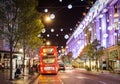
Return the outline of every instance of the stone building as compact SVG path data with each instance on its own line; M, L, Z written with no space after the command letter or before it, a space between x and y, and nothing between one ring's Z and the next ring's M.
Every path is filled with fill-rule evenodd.
M82 51L87 44L94 41L96 39L100 41L100 46L104 47L104 55L102 56L101 57L102 60L107 62L109 66L109 64L114 68L120 68L120 35L120 0L97 0L93 6L92 6L87 14L84 18L80 23L77 28L73 33L66 43L67 47L67 53L72 52L73 56L73 58L77 58L82 52Z

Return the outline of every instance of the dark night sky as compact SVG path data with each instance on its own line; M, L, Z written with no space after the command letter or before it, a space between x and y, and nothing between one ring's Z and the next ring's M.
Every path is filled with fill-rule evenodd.
M84 17L83 12L87 12L86 13L90 10L85 8L87 7L91 7L93 5L89 2L92 1L93 1L94 4L95 0L62 0L62 2L59 2L59 0L39 0L39 9L38 7L39 12L44 12L45 7L46 8L48 9L50 13L54 13L55 14L55 18L51 24L45 24L45 29L46 27L47 31L44 35L45 36L48 32L50 35L49 39L48 37L45 38L51 41L52 43L52 45L65 46L67 40L65 38L64 40L64 35L67 34L71 34L75 29L77 23L78 25L78 21L81 21ZM70 4L72 4L73 8L72 9L68 9L67 6ZM50 32L50 29L53 28L55 29L55 32L53 33ZM64 31L62 32L60 31L61 27ZM59 34L59 37L56 37L56 34ZM71 28L74 30L70 31L70 29Z

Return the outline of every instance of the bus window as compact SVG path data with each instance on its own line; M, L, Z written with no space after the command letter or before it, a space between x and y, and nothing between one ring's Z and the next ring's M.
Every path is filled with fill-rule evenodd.
M54 49L52 48L44 48L43 51L44 55L54 55Z
M44 55L43 60L43 62L47 64L54 63L56 58L54 57L56 56L50 57L45 57Z

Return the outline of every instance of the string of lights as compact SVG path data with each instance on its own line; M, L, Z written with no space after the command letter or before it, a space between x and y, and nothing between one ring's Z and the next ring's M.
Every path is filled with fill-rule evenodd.
M66 43L65 43L69 38L70 36L74 31L78 25L80 21L86 14L89 9L92 5L91 1L92 3L94 0L67 0L69 1L63 0L54 0L56 1L52 0L46 0L44 5L43 2L44 2L43 0L39 7L39 11L43 12L44 13L43 16L47 15L49 16L48 20L51 20L50 23L48 23L44 22L45 26L45 28L44 28L39 36L42 36L46 38L47 39L53 40L52 39L55 41L59 41L56 39L61 39L60 44L59 42L56 44L60 45L64 45L64 47ZM77 20L79 21L76 21Z

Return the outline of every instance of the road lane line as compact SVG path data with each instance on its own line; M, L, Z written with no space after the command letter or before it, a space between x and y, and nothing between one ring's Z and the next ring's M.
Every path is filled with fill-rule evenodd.
M59 81L62 83L60 84L65 84L63 82L59 77Z
M62 80L61 81L61 77L58 76L58 78L61 84L64 84Z
M76 78L82 79L86 79L93 80L93 79L85 77L78 77ZM102 81L97 81L102 84L108 84Z
M97 81L103 84L108 84L102 81Z

